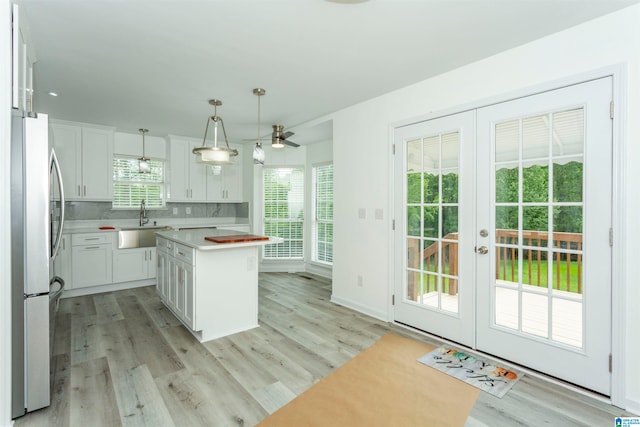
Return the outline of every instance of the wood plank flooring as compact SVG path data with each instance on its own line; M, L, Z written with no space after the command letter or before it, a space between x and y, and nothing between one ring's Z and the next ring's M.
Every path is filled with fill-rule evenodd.
M17 419L16 426L253 426L379 339L384 334L390 332L435 345L440 343L407 329L377 320L330 302L331 284L328 280L304 274L261 273L259 288L259 328L202 344L189 333L160 301L153 286L61 300L54 345L52 406ZM467 426L604 426L613 425L614 415L629 415L603 402L527 375L501 400L481 392Z

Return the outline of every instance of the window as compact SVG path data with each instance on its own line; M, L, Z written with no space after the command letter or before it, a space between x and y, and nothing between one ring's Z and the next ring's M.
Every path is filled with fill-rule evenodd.
M312 260L318 262L332 264L333 246L333 164L327 164L313 167L312 175L313 189L313 213L314 219L312 237L313 241L312 250Z
M284 243L264 246L263 259L292 259L301 260L304 256L303 238L304 222L304 168L269 168L265 167L263 171L264 189L264 233L268 236L280 237L284 239Z
M156 160L149 161L150 173L142 173L138 172L138 160L134 158L120 157L116 157L113 164L114 168L113 183L113 208L139 208L142 199L144 199L147 208L161 208L165 206L164 191L164 162Z

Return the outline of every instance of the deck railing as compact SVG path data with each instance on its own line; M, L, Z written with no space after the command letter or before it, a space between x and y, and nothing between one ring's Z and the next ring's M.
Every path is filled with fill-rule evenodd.
M522 242L518 243L518 230L496 229L496 280L518 282L518 265L519 247L522 247L523 266L522 279L524 284L547 287L548 277L548 269L553 268L552 280L554 289L582 294L582 233L553 232L553 251L548 248L548 232L526 230L522 232ZM453 295L458 294L458 233L449 233L442 239L442 266L438 267L438 242L434 242L422 250L423 272L443 273L442 280L443 292ZM419 294L420 272L408 272L408 297L416 302ZM420 239L409 239L408 246L409 265L419 268ZM424 274L423 275L423 293L437 291L438 274ZM574 251L573 253L557 251L557 249Z

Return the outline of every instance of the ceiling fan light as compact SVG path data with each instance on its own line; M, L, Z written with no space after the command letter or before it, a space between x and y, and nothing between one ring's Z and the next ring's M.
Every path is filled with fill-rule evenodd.
M272 139L272 148L284 148L285 144L279 139L276 138Z

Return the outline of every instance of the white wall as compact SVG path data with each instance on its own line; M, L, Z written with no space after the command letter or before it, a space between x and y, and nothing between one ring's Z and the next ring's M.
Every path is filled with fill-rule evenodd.
M391 260L390 245L391 234L388 209L392 195L392 172L390 168L390 126L394 123L494 97L563 78L589 72L603 67L624 63L628 69L626 138L624 142L628 159L640 159L640 98L640 4L617 12L388 94L351 107L331 115L334 121L335 237L333 277L333 300L384 319L391 319L392 313L389 305ZM637 327L640 323L640 311L635 307L640 299L640 264L630 255L623 276L626 281L626 338L626 407L640 412L640 342L637 338ZM634 244L640 239L640 222L635 219L640 209L640 198L636 197L636 183L640 181L640 170L631 160L627 160L624 190L628 196L625 213L628 217L626 253L635 254ZM374 219L374 209L384 209L384 221ZM366 219L358 219L359 208L366 209ZM363 287L357 287L357 275L363 276Z
M11 302L10 234L10 129L11 95L10 91L11 85L10 59L11 45L11 17L9 0L0 0L0 64L0 223L0 323L3 327L0 327L0 426L6 426L11 425L11 343L10 339L11 327Z
M119 155L124 155L140 157L142 154L143 149L142 145L142 133L135 134L122 132L114 132L114 154ZM145 137L144 146L145 156L154 159L167 159L167 140L163 137L151 136L147 134Z

